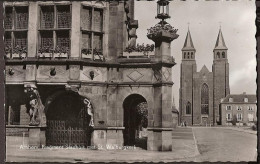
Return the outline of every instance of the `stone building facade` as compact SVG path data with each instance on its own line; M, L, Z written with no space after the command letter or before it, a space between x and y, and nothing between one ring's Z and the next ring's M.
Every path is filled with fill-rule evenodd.
M251 95L244 93L242 94L230 94L221 100L220 106L221 114L221 125L237 125L244 126L242 125L250 126L254 125L254 124L257 120L256 114L257 112L257 108L256 104L257 102L256 95Z
M220 117L219 106L220 100L228 95L230 91L229 86L229 67L227 51L228 49L225 44L223 36L221 29L220 28L215 47L213 50L213 60L212 71L211 73L205 65L204 65L201 70L197 73L196 56L196 50L193 44L191 36L190 31L188 31L184 45L182 49L182 55L180 85L180 97L179 101L180 113L180 122L185 122L189 125L199 125L220 124Z
M5 14L4 26L5 30L5 52L6 76L5 81L6 87L6 127L9 132L23 129L28 132L30 146L51 145L68 145L95 146L100 145L105 146L114 144L120 146L135 144L135 138L138 125L136 108L139 103L147 103L148 117L147 121L148 127L147 150L172 151L172 127L173 122L171 113L172 89L172 67L176 64L171 54L171 41L177 38L176 31L164 29L158 31L150 30L147 37L155 42L155 46L150 45L144 46L136 46L136 30L138 26L138 21L134 19L134 0L124 1L41 1L4 2ZM138 47L142 51L137 51L128 47ZM156 31L160 35L153 35Z

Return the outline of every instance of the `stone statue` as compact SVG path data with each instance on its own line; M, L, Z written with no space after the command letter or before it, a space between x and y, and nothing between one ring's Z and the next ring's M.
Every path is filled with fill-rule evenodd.
M92 126L94 126L93 115L93 110L91 105L90 100L89 101L86 97L84 100L84 104L86 104L88 109L87 108L88 113L91 117L91 119L89 125L90 126L94 127Z
M24 92L28 95L29 99L29 103L30 107L29 112L30 117L30 121L29 125L32 126L46 126L46 117L44 111L44 106L41 101L39 93L35 85L34 84L30 84L30 85L25 86L25 88Z

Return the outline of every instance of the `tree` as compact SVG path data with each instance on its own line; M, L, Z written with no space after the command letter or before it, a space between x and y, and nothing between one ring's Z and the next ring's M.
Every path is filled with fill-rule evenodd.
M139 120L140 121L143 128L147 128L148 124L148 107L147 102L143 102L138 104L136 110L137 108L137 112Z
M233 115L232 124L232 125L236 125L237 121L237 119L236 115Z

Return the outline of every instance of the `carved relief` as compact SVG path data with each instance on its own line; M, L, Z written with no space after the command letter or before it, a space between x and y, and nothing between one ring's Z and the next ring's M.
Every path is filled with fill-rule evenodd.
M138 71L136 70L127 75L127 77L131 79L131 80L135 82L142 78L144 75Z
M12 82L21 81L25 80L25 70L23 70L23 66L6 66L6 79L7 83L8 81Z
M66 70L66 66L39 66L37 76L37 80L48 81L64 81L68 80L69 73L70 72Z

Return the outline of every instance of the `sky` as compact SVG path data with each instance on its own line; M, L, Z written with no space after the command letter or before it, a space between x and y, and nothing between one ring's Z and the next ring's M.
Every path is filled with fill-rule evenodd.
M211 72L212 70L213 56L213 52L220 26L223 34L226 45L228 48L229 75L230 93L233 94L240 94L244 92L251 94L256 94L256 44L255 35L256 31L255 22L255 2L247 0L243 1L228 1L224 0L214 1L183 1L178 0L174 1L171 1L169 8L171 18L166 21L179 30L178 31L179 37L171 43L171 54L175 59L176 64L172 69L172 79L174 83L173 88L174 104L178 109L179 103L180 74L181 54L181 50L183 47L188 28L188 23L193 42L196 52L195 56L197 65L197 71L200 71L204 63ZM157 5L156 1L135 1L135 18L139 23L139 27L137 30L137 43L153 44L153 42L146 37L147 30L159 22L155 17L157 13Z

